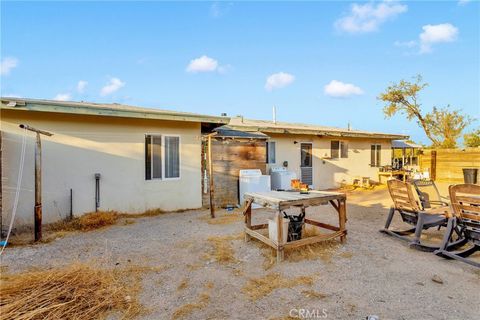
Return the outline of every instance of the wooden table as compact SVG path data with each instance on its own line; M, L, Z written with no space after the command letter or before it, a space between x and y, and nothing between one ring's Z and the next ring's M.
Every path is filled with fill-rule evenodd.
M378 181L381 185L381 177L387 177L392 178L393 176L397 176L401 175L402 177L403 182L405 182L407 177L407 172L403 170L396 170L394 171L390 171L378 172Z
M277 262L283 261L284 257L284 249L291 249L310 244L332 239L339 237L342 243L346 240L346 223L347 219L346 214L346 196L344 193L320 191L311 191L307 194L300 194L300 192L286 191L269 191L271 192L245 193L245 207L244 211L245 219L245 241L249 241L252 237L259 240L275 249L277 253ZM301 207L302 212L305 212L305 207L323 205L330 204L338 212L339 222L339 226L335 226L310 219L305 218L305 223L322 229L326 229L333 232L326 234L318 235L294 241L283 243L282 227L282 211L291 207ZM258 232L259 230L268 228L268 224L264 224L252 225L251 218L252 212L251 208L253 203L276 210L277 242Z

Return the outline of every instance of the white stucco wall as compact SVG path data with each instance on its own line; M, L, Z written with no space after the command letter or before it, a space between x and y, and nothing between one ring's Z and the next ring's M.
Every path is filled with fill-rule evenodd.
M54 133L52 137L42 137L43 221L47 223L66 216L70 209L70 188L73 188L73 210L76 215L95 210L95 173L101 173L101 196L100 209L136 213L155 208L166 210L188 209L201 207L201 134L200 123L134 119L113 117L69 115L35 112L1 110L1 130L3 134L3 152L2 156L3 174L2 180L3 190L3 223L9 222L17 179L23 130L17 126L22 123ZM180 180L145 180L145 133L181 135L180 156ZM26 158L19 204L16 221L16 225L33 225L34 189L34 152L35 134L29 131L26 152Z
M268 166L282 166L283 161L288 161L288 169L296 172L298 177L300 177L300 142L309 142L313 143L313 182L315 189L323 189L337 187L343 182L352 183L354 178L360 176L369 177L374 181L378 181L378 168L370 167L371 144L381 144L381 166L391 164L391 142L383 139L374 140L374 139L345 138L339 139L348 142L348 158L329 159L331 151L330 149L332 140L339 140L336 138L321 138L316 136L300 135L269 134L271 141L276 141L276 163ZM295 145L294 141L298 141Z

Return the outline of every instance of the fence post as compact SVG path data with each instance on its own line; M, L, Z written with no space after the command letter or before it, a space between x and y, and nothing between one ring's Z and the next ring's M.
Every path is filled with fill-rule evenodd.
M432 150L431 153L431 157L430 172L431 170L430 175L432 180L436 180L436 168L437 152L436 150Z

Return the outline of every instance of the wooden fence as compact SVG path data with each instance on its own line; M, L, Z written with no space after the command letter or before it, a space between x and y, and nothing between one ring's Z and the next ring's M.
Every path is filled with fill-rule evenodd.
M463 168L480 168L480 148L468 148L466 149L431 149L423 150L423 154L419 158L419 163L421 170L429 170L432 178L437 181L457 183L463 183Z

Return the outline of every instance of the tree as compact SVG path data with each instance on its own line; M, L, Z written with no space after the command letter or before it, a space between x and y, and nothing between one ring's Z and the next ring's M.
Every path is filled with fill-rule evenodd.
M477 130L470 133L464 135L464 145L467 147L480 147L480 129L477 129Z
M440 108L434 107L431 113L423 114L419 100L419 93L429 84L424 82L421 75L417 75L412 82L402 80L387 87L386 91L379 95L378 99L386 103L383 111L387 119L399 113L405 115L408 120L416 119L418 123L423 129L426 135L431 142L433 147L444 148L452 148L456 147L456 141L460 136L465 127L469 125L472 121L470 117L462 114L459 110L450 110L448 106L444 108Z

